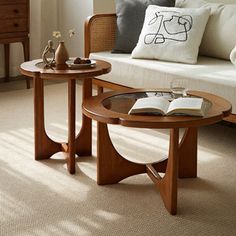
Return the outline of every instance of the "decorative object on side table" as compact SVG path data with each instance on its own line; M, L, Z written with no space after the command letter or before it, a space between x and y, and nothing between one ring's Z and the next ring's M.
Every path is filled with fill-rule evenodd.
M88 58L84 58L78 57L74 59L72 58L70 58L70 59L66 61L67 66L71 69L81 69L92 68L96 66L96 62L95 60L91 60Z
M56 67L64 66L66 65L66 61L69 59L69 55L67 49L66 49L64 41L60 41L55 53L55 57Z
M57 69L65 69L63 68L67 67L66 62L69 58L69 54L66 48L64 40L60 40L62 36L60 31L53 31L53 32L52 36L57 39L58 39L58 46L56 50L53 47L53 41L51 40L49 40L47 45L44 50L42 56L44 64L45 62L46 67L52 67L56 66ZM75 34L75 30L73 29L72 29L68 31L68 33L70 38ZM50 53L50 59L48 56Z
M55 54L55 58L56 66L58 69L62 68L66 66L66 62L69 58L69 54L66 48L64 40L59 40L59 44L56 50ZM57 39L61 39L62 36L60 31L54 31L53 33L53 37L55 37ZM75 35L75 31L74 29L70 29L68 33L70 38Z
M43 62L45 63L46 67L51 67L55 66L56 62L55 61L55 49L53 47L53 43L51 39L50 41L49 39L48 44L45 48L42 55ZM48 56L49 54L49 58Z

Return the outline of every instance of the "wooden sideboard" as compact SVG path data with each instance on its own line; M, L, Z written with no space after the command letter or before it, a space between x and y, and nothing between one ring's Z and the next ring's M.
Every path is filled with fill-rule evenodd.
M9 81L9 76L10 46L11 43L21 42L23 46L24 58L25 61L29 61L29 0L0 0L0 44L4 44L5 66L5 81ZM30 82L27 77L27 88L31 87L30 86Z

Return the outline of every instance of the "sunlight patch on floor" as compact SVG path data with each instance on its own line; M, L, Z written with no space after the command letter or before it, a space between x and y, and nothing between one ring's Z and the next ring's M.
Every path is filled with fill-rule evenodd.
M30 207L29 208L25 202L19 200L17 196L13 197L5 192L1 190L0 191L0 196L2 195L2 197L0 197L0 201L1 208L0 213L1 211L1 221L8 221L10 217L10 219L15 219L19 218L32 214L32 210ZM24 209L23 211L21 210Z
M160 132L156 130L140 129L130 128L118 126L109 126L109 130L110 136L114 146L120 154L124 156L127 159L139 163L146 163L155 162L161 160L168 155L169 139L169 135L167 131L167 133Z
M98 210L94 212L94 214L100 217L105 220L111 221L115 221L119 219L120 218L122 217L118 214L110 212L103 210Z

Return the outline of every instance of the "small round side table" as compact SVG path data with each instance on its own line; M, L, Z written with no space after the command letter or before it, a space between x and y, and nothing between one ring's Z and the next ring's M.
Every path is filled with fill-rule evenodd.
M76 104L75 100L76 92L75 88L77 79L83 81L83 90L82 101L88 98L92 95L92 78L104 74L109 73L111 69L111 65L104 61L96 60L96 66L94 67L77 69L69 69L66 65L64 69L45 68L41 59L26 62L20 65L20 71L22 74L33 78L34 96L34 127L35 135L34 133L35 149L35 160L49 159L54 154L61 151L66 152L67 165L69 173L74 174L75 172L75 154L82 156L86 156L91 155L92 124L91 119L82 114L82 125L79 133L76 137L75 130L75 114ZM44 79L49 79L53 80L57 79L66 79L68 82L68 142L62 143L56 142L49 138L45 130L44 115Z

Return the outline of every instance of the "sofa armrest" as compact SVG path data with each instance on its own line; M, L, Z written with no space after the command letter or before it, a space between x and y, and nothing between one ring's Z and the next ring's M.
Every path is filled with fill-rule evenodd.
M85 57L88 57L91 52L108 51L112 49L114 45L115 41L116 25L116 14L97 14L88 18L85 23L85 45L84 50Z

